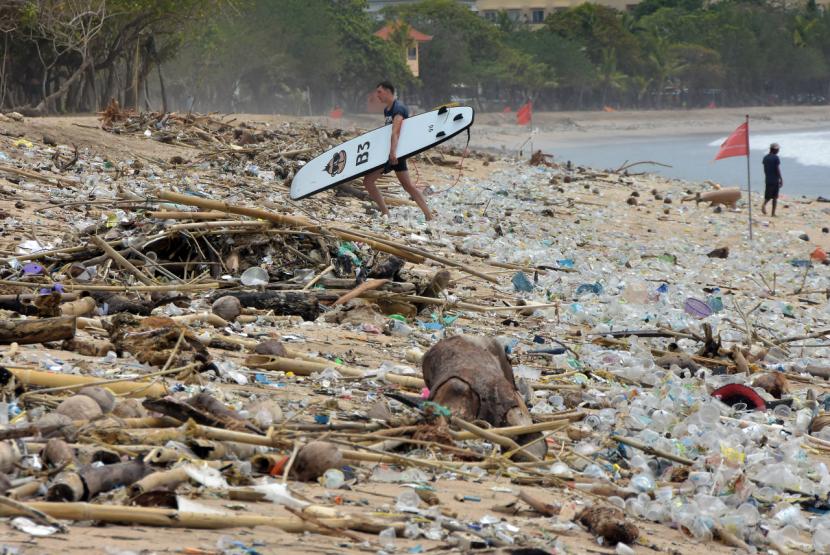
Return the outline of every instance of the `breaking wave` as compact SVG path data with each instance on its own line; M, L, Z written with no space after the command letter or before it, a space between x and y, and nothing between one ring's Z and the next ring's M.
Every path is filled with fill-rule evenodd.
M794 159L797 163L806 166L813 166L830 167L830 131L779 133L774 134L766 133L750 135L750 151L756 151L767 152L771 143L776 142L782 147L778 155L782 158ZM709 146L718 147L725 141L726 136L710 143Z

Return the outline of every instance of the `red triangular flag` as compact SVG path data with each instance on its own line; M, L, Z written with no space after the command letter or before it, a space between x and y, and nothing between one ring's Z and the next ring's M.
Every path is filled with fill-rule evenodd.
M338 119L342 118L344 112L343 111L338 105L337 107L330 111L329 116L333 119Z
M518 125L526 125L531 122L532 114L532 109L531 102L527 102L518 109L516 113L516 120Z
M722 144L715 158L717 160L724 158L738 156L748 156L748 123L744 123L737 128Z

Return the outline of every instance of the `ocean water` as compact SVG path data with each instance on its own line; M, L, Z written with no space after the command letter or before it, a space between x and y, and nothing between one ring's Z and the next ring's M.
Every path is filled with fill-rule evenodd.
M553 154L557 162L570 160L576 164L605 169L615 169L627 163L649 160L671 165L671 169L647 164L631 167L630 172L645 171L691 181L711 180L726 186L737 186L747 189L747 161L745 157L736 157L713 161L718 149L726 137L707 134L679 134L673 137L666 137L589 141L562 145L543 134L534 137L534 148ZM769 143L776 142L780 144L781 169L785 185L781 192L784 196L830 197L830 130L788 130L771 133L750 133L750 174L753 191L763 192L764 178L761 160L768 151Z

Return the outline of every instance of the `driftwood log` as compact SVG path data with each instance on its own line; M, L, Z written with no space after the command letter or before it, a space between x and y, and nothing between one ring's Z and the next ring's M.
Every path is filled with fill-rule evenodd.
M273 310L276 315L298 315L307 321L313 321L320 315L321 309L317 297L311 293L267 291L261 292L223 292L215 297L212 301L222 296L232 296L237 298L241 303L243 307L269 310Z
M64 340L73 338L76 330L76 317L60 317L58 318L30 319L26 320L0 320L0 344L9 344L15 342L19 344L33 344Z

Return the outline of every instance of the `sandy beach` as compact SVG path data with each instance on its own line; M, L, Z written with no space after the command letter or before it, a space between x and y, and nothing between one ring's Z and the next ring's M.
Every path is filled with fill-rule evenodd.
M628 503L615 495L585 493L596 484L627 488L641 470L629 463L639 453L662 471L651 478L677 501L721 496L733 511L740 504L724 476L742 476L747 501L765 485L757 472L797 440L804 458L792 463L798 474L830 460L827 449L787 433L761 441L762 427L745 434L733 421L711 425L732 450L768 457L737 463L709 438L686 431L701 406L709 406L711 389L728 379L740 384L766 372L779 371L790 380L795 407L830 390L827 380L803 372L806 363L827 357L830 348L790 346L781 359L763 357L785 336L807 334L830 326L828 265L801 265L818 246L830 252L830 204L797 200L782 201L777 219L763 216L754 197L754 240L748 241L746 196L732 209L682 199L713 188L706 183L684 184L649 174L626 175L590 169L569 170L557 164L531 166L527 159L491 153L523 136L507 114L478 114L472 146L488 149L461 160L457 138L450 149L428 152L413 160L417 179L439 219L428 225L391 177L381 179L383 193L396 200L389 223L382 222L369 202L331 190L297 203L288 200L287 181L254 173L247 164L212 163L223 151L149 140L140 133L115 135L101 130L94 116L54 117L1 124L0 148L14 165L34 167L54 181L49 185L0 171L0 209L5 214L0 249L10 257L27 238L65 248L89 241L75 222L107 222L116 202L127 194L146 201L123 207L123 226L95 228L109 239L154 222L144 211L158 208L157 190L186 191L233 205L264 207L278 214L311 218L322 225L349 226L425 250L453 264L430 260L406 264L405 274L411 281L426 280L444 267L451 272L451 285L432 309L406 319L412 331L404 336L380 333L388 316L371 298L357 299L307 323L277 319L265 310L251 310L252 324L216 327L195 319L189 326L194 336L220 334L248 346L251 339L276 338L295 350L369 371L388 365L419 378L422 370L406 353L427 350L443 337L457 334L514 339L514 368L527 367L533 402L543 406L549 394L562 394L567 403L551 413L531 412L538 423L555 418L557 411L594 415L603 408L616 410L615 433L629 434L629 416L638 399L665 399L676 382L694 399L669 411L694 470L717 477L705 493L683 478L671 481L662 473L671 462L615 444L608 429L560 428L547 431L548 459L534 471L500 460L489 472L473 470L479 462L498 459L497 449L478 438L455 444L483 455L469 467L417 467L427 477L415 484L436 494L438 513L461 523L467 535L396 538L396 552L466 553L497 521L505 539L482 552L506 553L510 547L537 547L552 553L615 553L573 518L585 506L626 506L626 518L640 529L635 553L734 553L736 543L723 533L698 536L667 518L649 519L631 508L631 502L656 490L627 490ZM330 528L299 536L268 527L203 530L109 524L102 527L81 519L69 523L69 533L37 538L1 523L2 541L24 553L154 552L219 553L235 540L262 553L363 553L381 550L377 533L355 532L356 538ZM169 377L161 383L208 391L232 408L242 408L252 394L270 396L297 422L314 424L313 415L330 415L333 422L368 423L367 408L381 401L400 422L417 415L399 403L382 400L387 386L372 378L323 378L264 371L276 386L206 377L188 383ZM723 133L747 112L738 108L698 111L537 114L539 132L563 142L683 133ZM373 481L376 464L350 462L356 481L339 490L288 480L296 497L350 515L429 528L430 519L400 513L395 500L413 484ZM697 352L703 323L713 325L724 346L699 376L653 365L644 368L630 361L629 352L657 349ZM3 364L37 368L44 353L86 373L102 368L115 375L130 357L105 367L102 359L50 344L0 348ZM193 484L181 486L177 494L227 514L291 517L279 504L229 499L227 491ZM830 108L751 108L750 115L765 132L792 126L819 127L830 125ZM632 339L613 347L595 342L611 330L672 328L682 336ZM787 505L811 519L777 482L777 501L751 501L775 531L783 526L772 516ZM698 321L683 310L684 299L721 295L723 309ZM42 142L45 134L67 154L77 144L82 164L61 174L48 163L55 150ZM253 129L271 129L302 120L279 116L229 115ZM212 358L244 369L249 351L209 345ZM393 449L404 456L451 460L440 444ZM544 516L515 500L522 490L556 507L558 515ZM339 120L315 119L320 126L374 127L375 115ZM554 337L574 352L544 357L529 353ZM768 546L754 524L733 527L742 542ZM176 314L211 310L205 295L192 293ZM747 374L736 373L732 347L752 351ZM327 432L317 435L370 446L380 438ZM557 461L572 467L554 486L543 481ZM113 490L92 502L127 504L123 490ZM126 284L115 265L102 283ZM532 283L530 291L519 291L515 284L519 271ZM67 260L42 260L51 272L60 272ZM102 328L77 331L84 338L105 338ZM587 471L583 459L596 462L604 478ZM795 429L795 411L779 423L788 430ZM601 294L583 293L579 286L601 284ZM729 247L726 259L706 256L719 247ZM811 531L803 527L795 533L809 546ZM31 290L5 284L4 295ZM459 301L486 307L479 311L459 308ZM83 204L65 206L68 190ZM519 302L545 306L521 312ZM722 415L751 419L726 407ZM323 260L311 269L315 276L327 266ZM123 173L138 158L141 170ZM96 175L94 199L87 176ZM296 255L295 268L310 265ZM396 472L408 466L382 463ZM394 388L414 396L416 388ZM493 279L471 276L470 268ZM164 210L189 208L167 203ZM43 395L45 407L58 403Z

